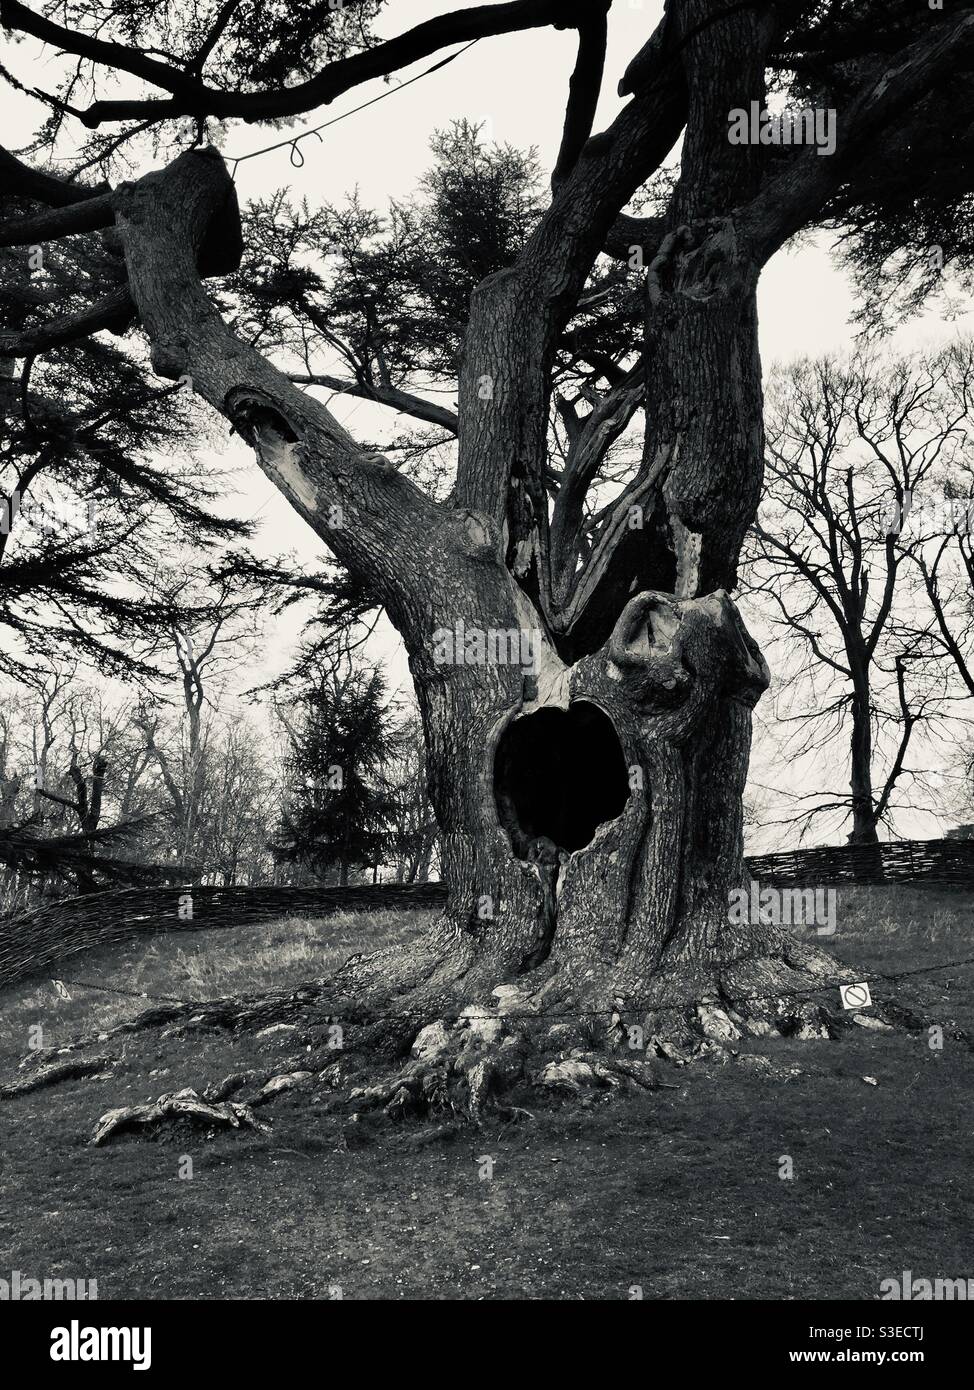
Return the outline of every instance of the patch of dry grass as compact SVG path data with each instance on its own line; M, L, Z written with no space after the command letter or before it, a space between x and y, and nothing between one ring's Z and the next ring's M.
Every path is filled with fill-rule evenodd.
M190 999L202 999L292 984L333 974L351 954L382 949L412 940L429 920L431 913L390 911L376 914L349 913L322 919L288 918L275 923L231 931L204 933L189 939L179 935L174 954L168 941L156 937L141 966L142 972L156 974L166 961L176 993L187 992Z
M892 888L881 886L842 887L837 890L837 934L879 943L884 941L904 945L957 943L969 945L974 938L974 894L961 889L904 886Z
M377 913L350 913L317 919L289 918L272 923L188 933L182 931L137 938L125 946L103 948L76 958L62 969L71 999L60 998L50 979L28 983L3 993L0 1005L0 1064L9 1065L23 1056L27 1048L30 1026L40 1024L44 1031L44 1046L62 1045L80 1034L107 1030L149 1007L153 999L173 997L192 1002L298 984L333 974L350 955L407 943L420 934L434 914L415 911ZM97 985L134 992L117 994L84 986Z

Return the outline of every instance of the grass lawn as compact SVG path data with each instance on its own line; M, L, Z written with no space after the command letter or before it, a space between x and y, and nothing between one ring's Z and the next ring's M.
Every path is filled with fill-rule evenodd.
M236 1042L212 1033L165 1039L157 1029L106 1044L119 1061L108 1078L74 1081L0 1103L0 1275L97 1279L100 1298L328 1298L338 1286L345 1298L626 1299L637 1285L645 1298L878 1298L880 1281L911 1269L916 1278L974 1277L974 1197L971 1189L974 1053L948 1034L957 1025L974 1033L974 969L968 965L910 981L910 998L946 1033L942 1052L930 1048L928 1038L856 1030L837 1041L750 1042L743 1048L802 1071L785 1083L743 1066L700 1063L667 1076L680 1088L585 1108L537 1094L528 1103L535 1119L466 1133L445 1143L416 1145L416 1131L347 1120L305 1091L279 1097L263 1110L270 1134L205 1134L187 1129L89 1147L93 1124L104 1111L189 1085L198 1087L267 1058L294 1061L295 1043L282 1034ZM422 918L390 914L166 936L78 958L64 974L156 994L201 999L324 975L346 956L420 930ZM970 896L931 889L859 889L840 892L837 936L823 944L867 973L905 971L974 954L974 905ZM133 1016L146 1002L70 986L66 1001L46 982L0 995L0 1080L9 1080L36 1024L50 1047ZM787 1155L795 1176L781 1178Z

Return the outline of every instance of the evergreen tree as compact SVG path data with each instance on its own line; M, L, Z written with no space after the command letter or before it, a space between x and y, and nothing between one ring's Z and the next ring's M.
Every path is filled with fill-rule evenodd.
M312 876L348 884L350 869L379 866L388 847L393 798L383 780L382 765L397 746L398 736L392 726L384 679L378 669L347 668L318 669L301 688L292 705L293 716L283 715L292 746L287 761L288 780L280 826L272 848L278 861L295 865Z

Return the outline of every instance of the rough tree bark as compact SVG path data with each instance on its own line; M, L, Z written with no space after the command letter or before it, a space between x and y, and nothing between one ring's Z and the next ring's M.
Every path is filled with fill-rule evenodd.
M854 675L852 707L852 727L850 743L852 830L848 837L851 844L878 844L878 821L872 782L872 704L868 671L859 670Z
M741 798L747 769L751 708L768 684L768 671L725 588L710 588L713 579L732 580L734 557L761 474L760 371L754 340L753 267L743 271L723 225L664 239L650 275L650 314L667 300L647 378L660 408L656 458L647 461L647 479L669 483L660 496L674 587L629 596L605 640L573 661L548 607L538 536L544 518L528 499L509 509L497 476L517 458L545 449L543 422L515 407L516 420L503 421L518 361L507 326L537 291L530 277L500 276L481 290L486 331L475 341L462 400L459 493L482 505L436 506L378 456L362 456L322 405L297 390L258 353L232 335L205 295L199 273L228 266L214 248L233 247L233 189L216 152L201 151L118 191L114 198L132 292L161 374L184 377L252 443L261 465L349 569L367 576L405 641L423 721L432 798L442 834L442 865L451 892L445 916L419 949L351 962L334 986L342 996L394 1010L397 1019L382 1030L395 1042L408 1043L420 1024L519 980L523 998L611 1020L620 1009L663 1039L688 1040L698 1003L821 982L823 958L765 926L730 927L727 894L744 883ZM734 401L740 423L731 431L726 411L704 412L688 428L669 408L679 373L685 397ZM807 1009L769 997L748 1005L762 1032L769 1012L787 1029L807 1022ZM742 476L744 499L727 506L728 478ZM455 635L454 659L443 661L443 634ZM545 352L543 324L531 351ZM731 361L735 390L723 385Z

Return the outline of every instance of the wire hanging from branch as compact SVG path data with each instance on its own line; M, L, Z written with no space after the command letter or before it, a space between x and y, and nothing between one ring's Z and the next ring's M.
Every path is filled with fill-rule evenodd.
M314 135L321 141L320 132L403 90L456 60L479 42L478 38L468 43L454 53L440 60L422 72L350 110L296 136L290 137L237 157L226 156L231 166L231 177L235 179L237 167L242 163L278 149L290 147L290 163L297 168L303 167L305 160L298 143Z

